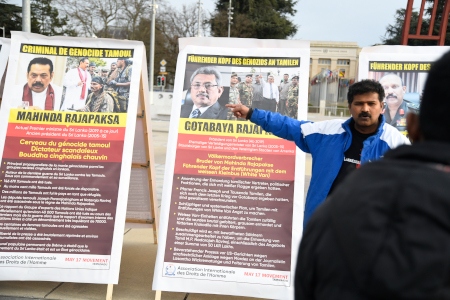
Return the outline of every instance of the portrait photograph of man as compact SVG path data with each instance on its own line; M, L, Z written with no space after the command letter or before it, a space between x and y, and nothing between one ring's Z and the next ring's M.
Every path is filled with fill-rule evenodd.
M26 79L26 83L20 86L16 86L14 90L13 102L11 107L18 108L24 108L36 110L60 110L62 94L62 88L54 83L53 80L55 76L54 67L54 62L50 59L46 57L33 57L28 63L25 76L19 78L25 78Z
M383 101L384 108L383 112L386 122L405 134L406 134L406 123L407 115L411 112L417 112L420 106L420 92L423 88L424 81L427 73L413 72L405 72L398 71L394 72L369 72L369 76L378 81L382 85L385 92L385 97Z
M219 99L222 95L224 91L222 80L222 75L218 70L218 69L212 66L204 66L195 70L193 74L190 77L190 85L188 89L190 93L190 97L186 97L184 103L181 107L180 118L187 118L212 119L227 120L228 110L224 105L219 102Z

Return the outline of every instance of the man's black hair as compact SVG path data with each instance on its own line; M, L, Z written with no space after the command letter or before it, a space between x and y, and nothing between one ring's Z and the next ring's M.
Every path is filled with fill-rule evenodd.
M124 61L126 66L130 65L130 60L126 58L120 57L116 59L119 60L123 60Z
M366 79L355 83L349 87L348 95L347 96L348 100L348 104L352 103L355 96L357 95L361 95L369 93L377 93L379 101L382 102L385 96L384 90L382 86L379 82L370 79Z
M53 71L53 64L51 60L47 58L43 57L38 57L33 59L29 62L29 64L27 69L27 73L29 73L32 65L35 64L45 65L49 65L50 67L50 75Z
M91 82L95 82L99 84L104 85L104 80L99 76L94 76L93 78L92 76Z
M448 122L448 117L450 110L450 50L432 65L426 81L419 113L419 124L421 132L425 140L430 140L450 142L450 126Z
M79 65L82 61L83 62L89 59L87 58L89 57L83 57L79 59Z

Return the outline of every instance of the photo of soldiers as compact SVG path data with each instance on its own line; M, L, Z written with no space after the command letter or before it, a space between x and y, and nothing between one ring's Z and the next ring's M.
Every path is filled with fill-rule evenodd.
M125 58L117 58L117 69L113 73L108 84L111 87L117 92L119 100L120 106L120 112L126 112L128 108L129 92L132 73L132 67L131 62ZM114 76L114 73L118 75Z
M253 93L252 108L261 108L261 106L263 95L263 91L261 81L259 76L255 76L255 81L253 84Z
M107 82L108 78L108 76L109 70L105 68L102 68L101 71L101 76L105 84Z
M252 106L253 96L253 83L252 85L253 78L253 74L247 74L244 82L239 83L237 87L239 91L241 104L251 107Z
M96 63L92 62L89 65L89 72L91 76L92 77L96 75L96 67L97 67Z
M229 105L230 104L237 104L241 103L240 100L240 95L239 91L237 87L238 83L238 76L236 73L232 73L230 79L229 102L228 100ZM238 119L230 112L232 111L228 111L228 115L227 119L230 120L234 120Z
M297 76L293 76L295 77L292 77L291 83L288 90L287 97L286 105L285 106L287 114L289 117L297 119L298 115L298 100L299 90L298 83L299 77Z
M118 63L115 62L111 63L110 68L110 70L108 74L108 78L111 77L111 76L113 73L117 68L117 64Z
M81 109L77 111L86 112L97 112L110 113L114 112L114 107L115 103L112 95L103 88L105 84L102 78L98 76L94 76L91 81L91 88L92 92L88 96L86 105Z
M278 104L277 108L279 113L285 115L287 114L286 109L286 104L288 97L288 93L291 83L289 80L289 74L283 74L283 79L280 84L279 87L280 98Z

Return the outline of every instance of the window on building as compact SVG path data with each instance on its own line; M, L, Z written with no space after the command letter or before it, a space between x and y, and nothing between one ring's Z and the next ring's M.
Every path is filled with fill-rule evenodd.
M350 65L350 60L344 59L338 59L337 61L337 65Z
M310 58L310 65L312 65L313 60L314 59Z
M331 65L331 59L327 59L319 58L318 63L321 64L327 65Z

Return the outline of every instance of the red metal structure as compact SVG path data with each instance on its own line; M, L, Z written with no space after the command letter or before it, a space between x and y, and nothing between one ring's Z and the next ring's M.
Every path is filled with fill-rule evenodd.
M414 34L408 33L410 32L412 11L414 0L408 0L406 11L404 24L402 34L402 45L407 45L409 39L436 40L439 46L444 46L450 10L450 0L445 0L444 11L443 9L442 20L440 26L438 35L433 35L433 30L435 26L435 21L438 4L438 0L434 0L433 6L432 13L430 17L430 24L428 34L421 34L421 30L424 11L426 0L422 0L420 11L418 17L418 21L416 33Z

